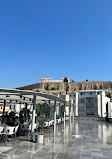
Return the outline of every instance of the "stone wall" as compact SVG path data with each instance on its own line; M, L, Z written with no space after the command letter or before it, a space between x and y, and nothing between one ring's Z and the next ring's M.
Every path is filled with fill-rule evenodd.
M68 89L68 93L71 92L81 90L111 90L112 88L112 81L84 81L82 82L78 82L62 83L38 83L22 87L21 87L17 89L32 90L46 92L50 92L50 93L54 92L59 93L57 92L66 93L66 89ZM52 88L55 88L55 90L52 90Z

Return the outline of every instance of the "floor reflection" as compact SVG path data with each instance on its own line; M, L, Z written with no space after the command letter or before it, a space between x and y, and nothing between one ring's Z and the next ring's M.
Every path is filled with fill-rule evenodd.
M72 123L66 122L66 126L65 129L63 123L58 125L57 124L56 133L53 132L53 127L44 130L44 143L42 144L35 143L31 142L29 142L27 137L21 137L14 139L10 139L10 142L4 143L0 143L0 159L50 159L54 159L52 158L59 159L85 159L83 158L93 159L97 158L98 159L112 159L112 140L111 142L112 136L112 125L104 122L89 118L75 118L73 123L72 119Z

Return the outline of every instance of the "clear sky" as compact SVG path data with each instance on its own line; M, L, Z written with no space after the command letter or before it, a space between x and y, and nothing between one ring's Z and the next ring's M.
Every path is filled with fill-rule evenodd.
M39 82L41 77L51 77L55 79L59 79L66 76L69 77L75 81L94 80L112 80L112 0L1 0L0 3L0 88L13 88Z

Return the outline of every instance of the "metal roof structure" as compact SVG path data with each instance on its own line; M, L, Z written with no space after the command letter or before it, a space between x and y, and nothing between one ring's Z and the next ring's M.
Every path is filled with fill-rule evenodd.
M20 104L25 104L25 108L27 108L27 105L33 105L32 117L31 130L31 141L33 141L34 131L35 118L36 104L43 104L47 102L49 103L53 103L54 107L54 133L56 130L56 107L57 103L61 103L59 105L63 104L64 106L64 128L65 126L65 106L69 106L70 124L71 122L71 106L75 106L76 105L71 102L68 102L64 99L54 95L40 92L30 91L26 90L10 89L0 89L0 102L3 102L4 104L3 109L2 122L3 124L5 120L4 116L5 112L5 107L6 103L8 103L13 104L11 103L17 104L15 103Z
M27 90L9 89L0 89L0 102L4 102L2 101L6 100L6 103L22 104L26 103L30 105L31 105L33 100L33 96L36 95L36 104L42 104L46 102L54 103L55 100L57 103L61 103L64 104L69 105L70 103L64 100L64 99L54 95L40 92L36 92ZM71 104L73 104L72 102Z

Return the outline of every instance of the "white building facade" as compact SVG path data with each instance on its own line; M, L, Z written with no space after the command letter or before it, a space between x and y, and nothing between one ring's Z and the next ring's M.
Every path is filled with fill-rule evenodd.
M89 91L84 91L74 92L69 94L69 101L73 100L73 101L75 105L75 116L88 116L105 117L106 115L106 113L110 102L110 98L106 97L105 95L105 91L99 90L87 90Z
M110 98L106 97L105 92L106 91L98 90L85 90L87 91L83 91L73 92L67 95L60 95L61 98L65 99L65 100L74 104L74 109L73 109L73 105L71 105L71 113L73 116L73 110L74 112L75 116L90 116L101 117L105 117L108 112L110 118L110 115L112 118L112 103L110 102ZM25 104L11 104L10 106L9 104L9 109L19 113L21 109L25 107ZM57 104L57 115L62 115L63 109L62 111L63 107L64 106ZM69 116L70 112L69 109L69 105L65 106L66 116ZM54 109L50 109L50 118L53 118L53 115ZM27 109L31 109L29 110L32 111L32 106L28 104ZM53 107L54 105L50 106Z
M23 107L24 108L25 108L25 104L8 104L9 108L9 111L14 111L15 113L19 113ZM28 109L31 111L32 111L32 106L30 105L28 105L27 108Z

